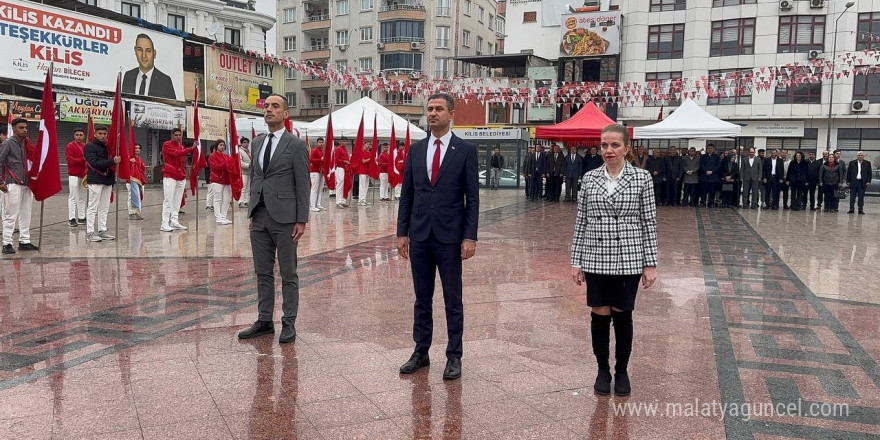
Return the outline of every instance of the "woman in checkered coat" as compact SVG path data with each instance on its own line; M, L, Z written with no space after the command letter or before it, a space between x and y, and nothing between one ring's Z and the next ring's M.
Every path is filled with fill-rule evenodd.
M620 396L630 395L631 390L627 367L632 347L633 331L632 313L639 284L648 289L656 280L657 253L656 212L652 178L647 171L634 167L626 158L633 155L628 132L622 125L608 125L601 133L601 154L605 163L602 167L585 174L581 181L581 190L578 196L578 208L571 250L572 279L580 286L585 280L587 287L587 304L591 309L591 330L593 350L598 362L598 373L594 386L595 392L600 395L610 394L612 377L609 363L610 327L613 320L616 343L615 354L614 393Z

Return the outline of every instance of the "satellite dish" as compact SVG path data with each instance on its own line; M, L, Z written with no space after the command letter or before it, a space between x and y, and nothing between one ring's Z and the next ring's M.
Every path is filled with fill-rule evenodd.
M216 34L220 31L221 25L218 21L213 21L207 29L206 29L209 36L213 38L216 42L217 40Z

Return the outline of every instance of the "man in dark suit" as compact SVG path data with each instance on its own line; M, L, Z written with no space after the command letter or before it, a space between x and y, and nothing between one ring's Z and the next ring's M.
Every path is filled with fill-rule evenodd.
M298 241L304 233L309 214L309 155L305 142L287 132L283 123L289 115L289 107L284 97L273 93L264 101L264 118L270 133L258 136L254 141L254 160L250 169L251 184L250 203L248 214L250 221L249 229L258 291L258 320L248 329L238 334L239 339L247 339L274 333L273 315L275 302L275 284L274 269L276 251L282 280L282 329L279 341L286 344L296 339L295 321L298 309L299 293L296 252Z
M864 214L864 199L867 186L871 181L871 163L865 159L865 153L860 150L857 154L857 159L850 162L849 166L847 167L848 183L851 189L850 200L850 207L848 213L853 214L857 196L858 198L858 214Z
M742 162L740 166L740 177L742 181L742 209L757 209L759 206L759 195L761 184L763 177L763 163L760 157L756 157L756 153L754 148L749 148L748 157L742 158Z
M680 201L682 178L684 174L684 163L682 158L679 154L676 146L670 146L668 153L665 159L666 163L665 168L665 187L663 200L667 206L678 206Z
M819 175L824 162L816 159L816 154L813 150L808 153L808 160L807 191L809 198L810 210L812 211L816 210L816 190L819 184ZM818 201L820 207L822 202L821 198ZM821 196L822 192L820 189L819 194Z
M764 199L764 204L763 208L779 209L780 185L784 178L784 160L778 157L779 151L775 149L771 151L771 157L764 160L763 175L763 179L765 192Z
M597 169L603 165L604 161L601 155L597 155L597 147L590 147L589 154L584 157L584 164L582 172L582 175L592 170Z
M565 177L566 193L565 202L575 202L577 199L577 195L579 180L583 173L583 160L577 152L577 147L571 147L569 155L565 157Z
M715 206L715 199L720 180L721 158L715 152L714 144L709 143L706 147L706 153L700 157L699 181L701 188L701 192L702 200L697 204L703 204L707 207L711 207Z
M538 200L541 198L542 190L543 177L546 159L545 155L543 151L543 147L538 147L537 151L530 151L525 163L527 167L527 178L530 179L529 186L530 189L529 200Z
M559 202L561 193L562 180L565 173L565 158L558 145L554 143L551 148L551 152L547 154L546 160L545 175L547 178L547 183L546 200L553 202Z
M170 77L157 69L154 64L157 52L151 39L147 34L138 34L134 49L139 66L126 72L123 77L122 92L139 95L170 99L176 99L173 83Z
M527 201L532 199L531 195L532 171L534 168L534 163L536 160L535 149L535 145L528 145L527 152L523 158L522 169L522 173L525 177L525 191Z
M430 363L428 354L433 334L432 306L436 274L439 270L443 292L448 333L447 362L443 375L444 379L457 379L461 374L463 319L462 288L462 261L474 256L476 247L479 204L478 161L475 147L451 133L451 122L455 113L453 97L439 92L428 97L427 114L430 136L412 146L407 156L399 205L397 232L397 248L401 258L410 259L415 293L413 337L416 347L410 359L400 367L400 373L410 374Z

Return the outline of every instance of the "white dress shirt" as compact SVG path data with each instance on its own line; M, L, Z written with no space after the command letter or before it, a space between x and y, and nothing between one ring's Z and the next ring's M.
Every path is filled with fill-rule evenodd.
M147 72L143 72L138 70L136 79L136 83L134 91L137 95L139 92L143 81L144 83L143 75L146 75L146 83L144 96L149 95L151 81L153 72L156 69L152 68Z
M777 159L771 158L771 176L775 176L776 174L776 167L775 167Z
M428 179L431 180L433 176L431 175L432 171L433 158L436 148L436 137L432 134L430 134L429 139L426 161ZM440 138L441 143L440 164L442 164L451 141L452 134L451 130Z
M606 190L608 195L610 196L616 188L619 178L622 176L623 170L622 168L617 176L613 177L609 174L607 166L603 164L602 169L603 169L606 181Z
M754 163L755 158L753 157L749 157L749 166L752 167Z
M858 169L856 178L857 180L861 180L862 178L862 174L861 172L862 168L861 164L863 164L859 161L857 161L857 169Z
M281 136L282 136L286 129L282 127L282 128L271 134L274 134L274 138L272 138L272 145L271 149L270 158L273 157L276 150L280 141ZM260 168L263 169L263 158L265 151L266 144L269 140L268 133L264 141L259 153L259 157L257 158Z

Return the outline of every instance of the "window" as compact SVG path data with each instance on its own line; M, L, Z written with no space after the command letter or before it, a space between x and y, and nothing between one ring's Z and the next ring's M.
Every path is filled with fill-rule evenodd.
M167 27L173 29L181 31L185 31L185 16L173 14L169 13L167 17Z
M361 98L368 97L372 99L372 91L370 90L361 90L360 92L360 96Z
M286 97L288 104L289 107L295 108L297 105L297 94L294 92L288 92L287 94L286 92Z
M862 128L838 128L837 141L835 145L842 150L841 158L846 161L855 160L857 151L864 151L868 157L876 157L880 151L880 129ZM805 128L805 138L807 132Z
M77 0L80 2L87 5L92 6L97 6L97 0Z
M436 39L435 48L449 48L450 42L450 27L444 26L436 26Z
M329 41L327 37L314 37L310 39L310 47L304 48L304 51L310 51L308 50L314 51L325 50L329 44Z
M811 66L791 67L790 77L783 73L778 78L779 81L776 88L775 99L775 104L809 104L813 103L817 104L821 103L821 98L822 86L821 82L813 83L808 82L786 86L785 84L797 78L800 78L811 74Z
M713 0L713 7L729 6L749 4L756 4L758 0Z
M528 12L524 12L523 15L523 23L532 23L537 22L537 12L535 11L532 11Z
M462 45L466 47L470 47L470 31L464 30L463 29L462 36Z
M336 90L335 92L336 104L341 105L347 104L348 102L348 91L346 90Z
M648 45L648 54L647 59L651 60L656 59L681 59L683 56L684 34L685 24L671 24L665 25L649 26Z
M296 78L296 70L293 68L288 68L290 67L286 68L285 69L285 79L290 80L295 80Z
M373 68L373 59L371 58L361 58L360 60L359 58L359 63L360 71L363 72L372 72Z
M508 115L508 106L504 104L500 103L489 103L488 108L488 123L497 124L507 123Z
M496 19L496 33L503 35L505 34L505 20L503 16L497 16Z
M310 103L310 108L316 109L320 108L324 108L328 107L328 95L310 95L309 99Z
M381 41L386 43L403 42L424 42L424 21L389 21L380 23Z
M436 0L437 6L437 16L446 17L450 16L450 5L449 0Z
M853 100L867 100L873 103L880 103L880 74L875 67L858 67L854 69L869 69L864 74L854 75Z
M767 138L766 143L767 152L773 149L797 150L816 151L817 147L818 133L818 128L805 128L803 138ZM839 133L840 133L844 130L840 128ZM793 158L793 155L788 156ZM850 134L856 134L851 132ZM855 156L853 153L853 159Z
M225 28L225 38L224 40L226 44L237 46L241 46L241 31L237 29Z
M686 0L650 0L650 12L668 11L679 10L686 10Z
M859 14L857 31L856 50L860 51L865 50L875 50L880 47L880 41L877 37L880 33L880 12L866 13Z
M472 0L465 0L464 5L464 9L463 14L467 16L471 16Z
M349 7L348 0L337 0L336 5L337 3L337 15L347 15L349 12Z
M361 0L361 9L364 11L372 10L374 7L374 0Z
M335 61L335 67L338 72L345 72L348 68L348 61L346 60L339 60Z
M655 100L645 100L644 107L658 107L662 105L671 106L677 106L681 104L680 95L676 97L675 93L681 93L681 81L682 72L656 72L646 73L647 88L655 88L659 89L658 95L659 99ZM656 81L656 87L652 83Z
M339 45L348 45L349 43L348 31L347 30L343 30L341 31L337 31L336 34L336 44Z
M745 55L750 55L754 53L755 22L755 18L741 18L739 19L716 21L712 22L711 40L710 49L710 56Z
M362 27L364 28L360 28L360 41L364 42L368 42L373 40L373 28L371 27Z
M752 72L751 68L742 70L732 69L724 70L710 70L708 79L709 81L709 88L712 92L707 100L707 105L751 104L751 91L747 77Z
M121 14L137 18L141 18L141 6L136 4L122 2L121 7Z
M442 78L444 79L449 77L449 69L448 71L449 60L445 58L439 58L435 60L434 78Z
M391 53L389 54L381 54L380 59L380 70L389 70L398 69L420 71L422 70L422 53Z
M493 14L489 14L488 25L489 30L493 30L495 18Z
M296 49L296 37L293 36L283 37L284 49L284 51L295 51Z
M483 39L483 38L478 36L476 39L476 54L478 55L482 55Z
M478 8L478 20L481 24L482 23L484 22L485 14L485 9L481 6L479 7Z
M489 42L488 44L487 42L487 54L491 55L495 53L494 51L494 47L493 43Z
M385 102L390 105L399 104L412 104L412 95L409 93L402 92L404 93L386 93Z
M780 16L779 21L778 46L777 53L804 53L814 50L823 50L824 46L825 24L825 16L821 15L811 16L807 15L805 16Z
M294 6L294 8L285 8L283 12L284 12L284 23L287 23L296 22L297 18L297 10Z

